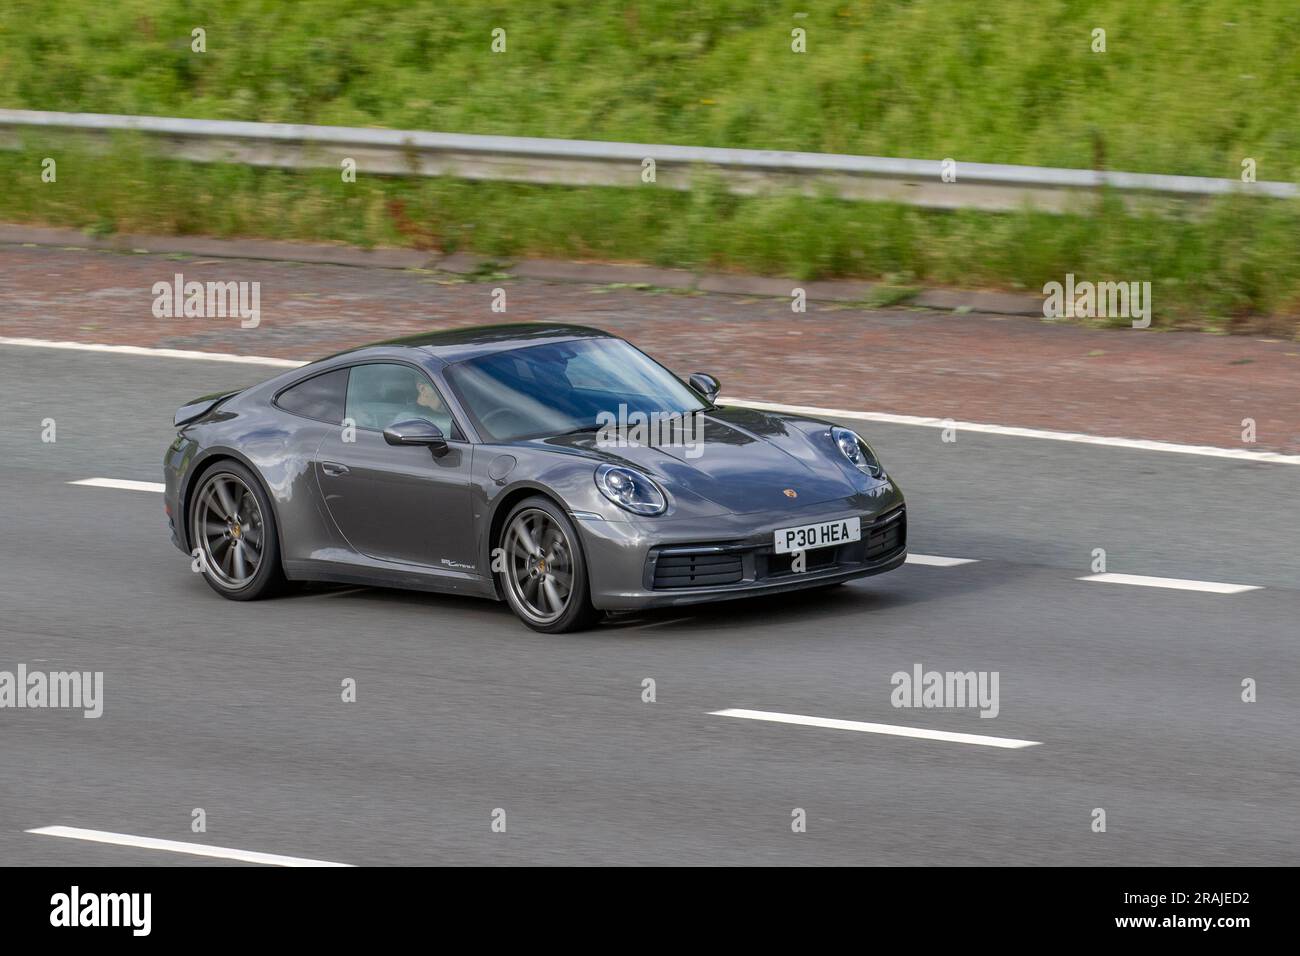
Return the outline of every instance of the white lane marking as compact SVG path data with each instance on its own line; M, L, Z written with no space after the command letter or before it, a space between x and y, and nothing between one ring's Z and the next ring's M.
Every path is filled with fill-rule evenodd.
M1077 578L1077 580L1105 583L1110 583L1224 594L1232 594L1261 589L1257 586L1138 575L1117 573L1101 573Z
M165 483L107 478L90 478L67 482L68 484L75 485L160 493L165 491Z
M709 713L713 715L799 725L960 743L1008 749L1018 749L1038 745L1042 742L998 737L865 722L732 708Z
M969 559L909 553L905 563L924 566L943 567L950 567L977 562L978 559Z
M1145 451L1154 451L1238 460L1300 465L1300 456L1208 446L1196 446L1150 440L1141 440L971 422L957 422L936 418L754 401L727 397L719 403L789 413L831 418L849 418L892 424L940 428L953 427L960 430L1013 437L1032 438L1098 445ZM309 362L268 357L157 348L53 341L28 338L0 337L0 345L61 349L205 361L228 362L290 368L302 367Z
M720 397L719 403L786 413L829 418L851 418L883 423L938 428L952 427L958 430L1014 437L1032 438L1106 446L1145 451L1152 451L1249 461L1300 465L1300 455L1293 455L1208 446L1196 446L1157 441L1098 436L1086 434L968 422L956 422L945 419L798 405L789 405Z
M233 860L242 862L291 867L350 867L350 864L287 856L221 847L66 826L50 826L25 831L33 834L53 836L114 845L189 854L197 856Z
M309 363L301 361L267 357L173 349L46 340L26 338L0 337L0 345L71 350L137 356L260 365L287 368L300 367Z

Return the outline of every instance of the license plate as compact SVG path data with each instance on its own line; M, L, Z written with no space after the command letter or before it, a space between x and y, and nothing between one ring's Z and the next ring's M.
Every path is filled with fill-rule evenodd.
M861 540L860 517L847 518L776 530L774 534L774 549L777 554L789 553L839 545L848 542Z

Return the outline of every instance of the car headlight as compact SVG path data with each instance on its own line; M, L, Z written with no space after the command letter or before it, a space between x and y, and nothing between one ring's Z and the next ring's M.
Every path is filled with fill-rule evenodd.
M650 516L661 514L666 508L665 496L655 483L646 475L628 467L602 463L596 470L594 477L597 486L604 496L623 509L639 515Z
M832 439L843 454L856 468L878 478L883 476L884 470L872 448L853 431L836 425L831 430Z

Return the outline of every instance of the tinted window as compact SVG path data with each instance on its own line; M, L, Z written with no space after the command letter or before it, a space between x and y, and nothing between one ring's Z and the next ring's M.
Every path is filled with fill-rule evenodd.
M449 438L456 434L450 412L437 390L423 373L409 366L394 364L370 364L352 367L347 387L346 416L354 420L358 427L382 429L397 421L421 418L434 422Z
M348 376L348 369L340 369L310 378L282 392L276 400L277 405L289 412L333 424L341 423L344 413L344 399Z

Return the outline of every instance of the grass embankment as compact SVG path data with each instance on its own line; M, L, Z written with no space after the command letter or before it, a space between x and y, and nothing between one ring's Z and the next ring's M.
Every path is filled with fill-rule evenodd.
M10 2L0 12L0 106L175 115L927 157L1234 177L1251 157L1260 179L1293 179L1300 170L1300 61L1293 53L1300 11L1291 0L1177 2L990 0L982 2L801 3L802 18L762 2L391 3L313 0L291 4L215 0L198 8L173 0L125 0L111 4ZM148 232L169 231L466 249L490 255L603 258L794 276L885 277L899 286L927 283L1036 289L1071 272L1084 279L1152 280L1157 323L1295 330L1300 309L1300 211L1295 204L1224 201L1203 214L1174 217L1126 214L1117 202L1102 203L1094 216L952 213L794 196L737 198L708 183L688 195L653 189L583 189L370 178L344 185L336 172L300 173L180 164L151 158L129 139L102 158L31 139L24 153L0 154L0 218ZM41 182L38 161L55 150L58 183ZM790 30L807 30L807 54L790 52ZM506 53L489 51L495 27L506 29ZM206 30L207 53L191 52L193 28ZM1106 29L1106 53L1091 51L1095 28Z

